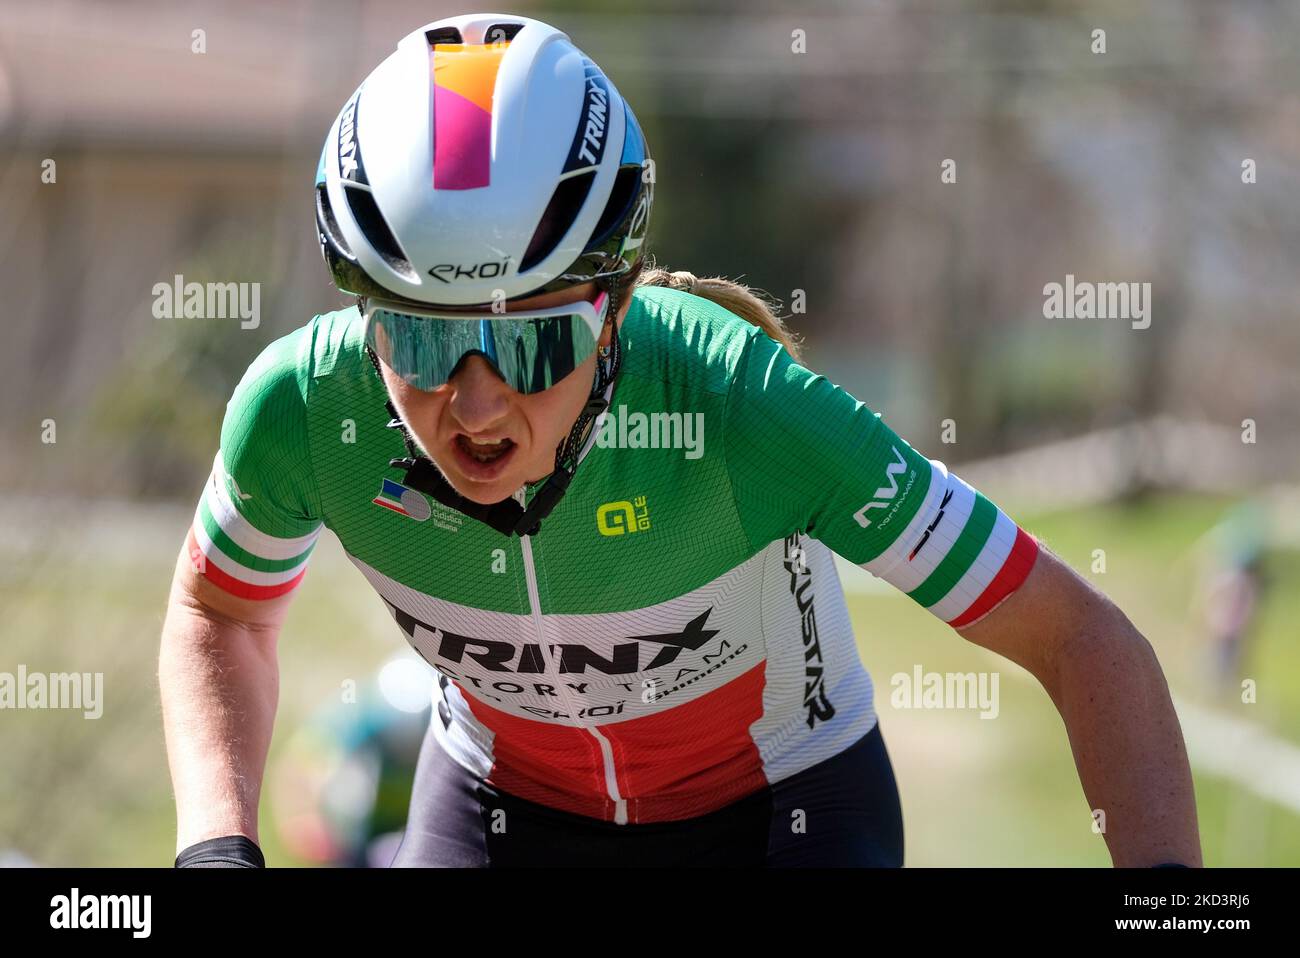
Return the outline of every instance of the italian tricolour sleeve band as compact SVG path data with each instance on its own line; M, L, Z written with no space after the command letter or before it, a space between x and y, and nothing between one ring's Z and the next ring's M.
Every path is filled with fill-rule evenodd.
M239 512L225 478L226 473L219 455L200 499L189 534L187 550L197 570L213 583L231 594L250 599L268 599L287 593L300 583L322 526L304 535L286 538L269 535L258 529Z
M954 474L949 473L943 463L930 460L931 478L924 502L891 546L862 567L899 589L956 629L972 625L999 605L1023 584L1034 564L1039 550L1038 542L985 497Z

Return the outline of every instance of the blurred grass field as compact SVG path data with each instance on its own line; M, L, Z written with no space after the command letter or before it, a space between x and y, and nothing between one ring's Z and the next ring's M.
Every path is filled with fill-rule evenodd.
M7 711L0 749L0 850L15 850L41 866L167 865L173 856L174 818L162 736L156 677L157 646L172 569L190 514L186 509L106 510L103 505L10 507L0 577L6 632L0 670L104 672L104 713L97 721L59 711ZM877 684L877 706L903 796L909 866L1105 866L1110 863L1101 836L1094 834L1062 724L1048 698L1025 671L967 642L899 594L851 592L849 599L863 660ZM1019 519L1114 599L1153 643L1177 697L1263 726L1290 742L1300 743L1300 655L1295 624L1300 618L1300 552L1273 549L1265 559L1270 582L1243 672L1258 682L1258 704L1214 696L1205 684L1205 646L1190 611L1194 577L1189 550L1231 505L1227 499L1165 495L1131 507L1105 506ZM336 700L343 681L362 681L405 643L383 607L331 535L322 538L280 641L281 701L271 762L293 729L320 703ZM1255 794L1246 784L1195 769L1197 801L1207 865L1300 865L1300 814ZM890 705L890 677L919 665L927 672L999 671L1000 715L990 722L973 711L897 710ZM293 864L275 833L264 792L261 839L272 864ZM1094 549L1106 550L1107 572L1090 573Z

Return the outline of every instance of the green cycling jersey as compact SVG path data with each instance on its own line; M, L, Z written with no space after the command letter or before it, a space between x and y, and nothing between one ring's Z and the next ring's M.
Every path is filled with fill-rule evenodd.
M413 646L437 672L433 732L456 762L508 792L563 810L620 823L682 819L707 813L836 754L871 730L876 721L871 680L861 664L831 551L883 578L954 627L976 622L1018 588L1034 563L1038 544L984 496L909 445L861 401L798 363L763 331L708 300L672 289L639 287L620 330L623 358L607 412L588 437L572 486L536 537L508 538L401 483L403 473L387 463L406 454L400 435L387 427L386 390L364 352L361 319L355 307L325 314L269 345L246 372L228 406L218 453L192 525L190 547L210 581L239 596L268 599L299 584L320 531L328 526Z

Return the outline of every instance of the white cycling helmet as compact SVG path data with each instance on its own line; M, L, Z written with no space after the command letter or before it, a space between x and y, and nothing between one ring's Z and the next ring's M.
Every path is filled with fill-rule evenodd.
M524 297L626 272L640 255L653 198L645 140L630 108L606 75L559 30L538 20L502 14L470 14L436 21L408 34L347 101L325 140L316 179L316 215L322 253L338 288L358 295L444 306L468 306Z

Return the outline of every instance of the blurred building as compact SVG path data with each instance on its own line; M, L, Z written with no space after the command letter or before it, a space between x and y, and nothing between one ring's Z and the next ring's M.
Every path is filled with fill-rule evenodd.
M791 318L808 342L810 362L878 410L915 445L937 456L943 419L956 420L958 443L944 458L956 462L1158 416L1233 430L1255 419L1260 441L1242 455L1246 476L1269 479L1300 474L1299 279L1293 263L1300 231L1300 7L1267 3L901 3L784 5L735 2L698 5L512 3L513 10L556 22L601 63L636 106L656 159L659 185L650 241L664 265L737 276L807 310ZM359 79L413 26L464 9L445 2L60 2L0 5L0 249L10 346L0 359L0 487L35 492L191 497L209 465L225 400L248 362L267 342L346 300L330 286L316 249L309 195L322 135ZM1043 318L1043 287L1070 274L1087 281L1152 283L1152 325ZM260 326L242 330L237 321L156 319L154 283L185 280L260 283ZM40 443L43 420L57 422L58 443ZM1257 182L1242 183L1242 162L1255 161ZM941 181L944 160L954 161L955 183ZM1096 29L1106 30L1106 53L1094 52Z

